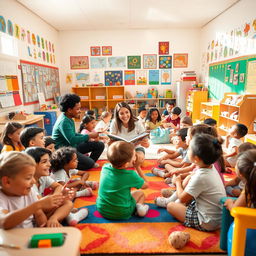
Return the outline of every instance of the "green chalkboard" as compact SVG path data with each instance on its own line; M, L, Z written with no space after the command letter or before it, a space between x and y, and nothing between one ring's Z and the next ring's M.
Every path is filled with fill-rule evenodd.
M208 87L209 91L209 98L219 100L223 98L225 92L235 92L238 94L244 93L245 89L246 80L247 72L247 65L248 61L256 60L256 55L251 55L249 56L245 56L219 62L210 64L209 69L209 83Z

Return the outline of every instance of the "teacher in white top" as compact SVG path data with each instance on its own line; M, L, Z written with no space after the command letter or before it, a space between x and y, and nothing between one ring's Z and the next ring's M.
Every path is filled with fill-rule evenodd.
M146 131L145 130L145 129L140 121L134 116L130 107L127 103L123 102L119 102L116 106L114 110L114 117L111 123L110 128L110 133L118 136L123 138L127 140L129 140ZM149 142L147 138L145 138L136 143L135 145L136 157L136 161L134 165L139 175L145 180L146 180L144 175L141 169L141 166L144 161L145 157L145 151L144 147L149 147Z

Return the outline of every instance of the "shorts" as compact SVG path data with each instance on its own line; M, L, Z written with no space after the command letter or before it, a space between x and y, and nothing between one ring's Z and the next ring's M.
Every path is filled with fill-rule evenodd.
M194 199L187 207L186 213L185 216L185 220L183 224L184 226L194 228L201 231L207 231L207 230L201 227L199 221L197 212L196 207L196 202Z

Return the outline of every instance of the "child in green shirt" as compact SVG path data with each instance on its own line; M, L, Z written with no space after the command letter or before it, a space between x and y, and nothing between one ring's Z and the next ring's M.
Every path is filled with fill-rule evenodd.
M145 194L140 190L136 190L131 192L131 188L138 188L146 189L148 186L147 182L141 177L138 174L135 170L126 170L130 167L133 167L136 159L136 153L132 144L122 141L117 141L110 145L107 152L107 157L110 162L104 165L101 172L99 191L96 204L98 210L103 217L110 219L128 219L136 212L138 216L143 217L148 213L149 206L144 204Z

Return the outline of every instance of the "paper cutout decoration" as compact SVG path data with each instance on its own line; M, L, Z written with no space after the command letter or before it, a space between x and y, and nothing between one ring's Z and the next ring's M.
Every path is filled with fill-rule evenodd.
M143 55L143 68L146 69L156 69L157 67L157 55L155 54L147 54Z
M31 31L27 30L27 40L28 44L31 44L30 32Z
M73 73L70 73L66 74L66 84L72 84L72 79L73 81L72 74Z
M1 31L5 33L6 31L6 24L5 20L3 16L0 16L0 31Z
M141 56L128 56L127 58L127 62L128 64L127 65L128 69L140 69L141 67Z
M12 36L13 36L13 25L11 21L9 19L7 23L8 34Z
M101 54L101 50L100 46L93 46L91 47L90 48L91 56L100 56Z
M174 54L173 59L173 67L176 68L184 68L188 67L188 54L184 53L185 54Z
M41 41L39 35L36 36L37 45L40 49Z
M105 85L108 86L121 85L123 84L122 71L105 71Z
M103 56L107 56L112 55L112 46L102 46L102 54Z
M167 54L168 56L169 52L169 42L159 42L159 55L166 55Z
M23 28L21 28L21 40L24 41L25 41L26 35L25 29Z
M41 36L41 41L42 49L46 48L45 47L44 44L44 40Z
M14 91L13 94L13 98L15 106L17 106L22 105L22 103L20 95L18 91Z
M172 67L172 56L159 56L159 69L167 69Z
M137 85L147 85L147 71L145 70L136 70L136 81Z
M125 83L123 84L128 85L135 85L135 71L133 70L125 70L124 73L124 79Z
M170 85L171 83L171 70L169 69L163 69L165 70L161 70L161 84L164 85Z
M15 24L14 27L14 32L15 30L14 34L17 39L20 39L20 29L19 25Z
M89 69L89 61L88 56L70 56L70 68L73 69Z
M159 70L149 70L149 84L152 85L158 85L159 83Z

